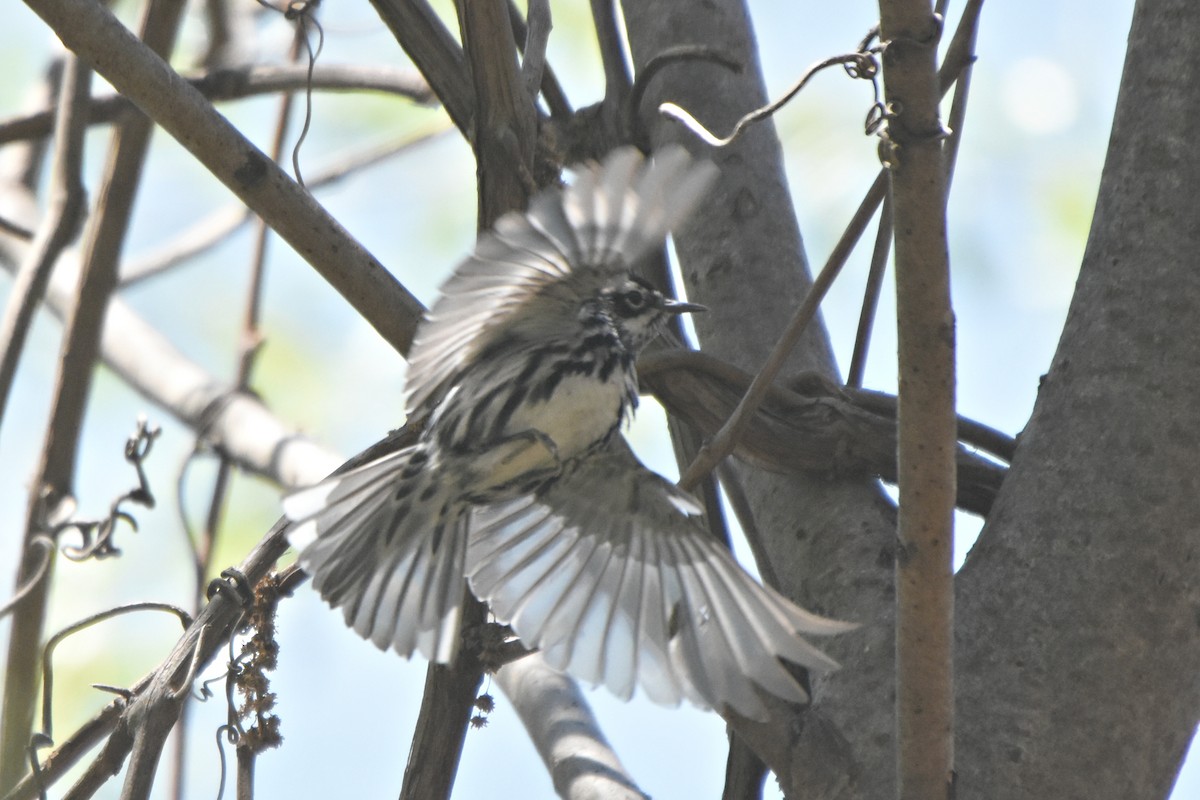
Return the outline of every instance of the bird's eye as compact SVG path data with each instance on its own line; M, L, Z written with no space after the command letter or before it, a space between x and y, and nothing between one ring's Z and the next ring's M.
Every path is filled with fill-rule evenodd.
M617 293L612 296L612 302L613 308L617 315L624 318L630 318L641 314L650 303L651 296L649 291L641 288L632 288Z
M628 319L636 317L659 305L657 292L650 288L642 285L635 281L630 281L618 290L614 290L610 296L610 301L613 312L619 317Z

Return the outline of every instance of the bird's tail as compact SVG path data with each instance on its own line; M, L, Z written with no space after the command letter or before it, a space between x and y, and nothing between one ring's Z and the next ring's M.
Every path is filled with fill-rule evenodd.
M295 523L288 540L299 552L299 565L312 576L313 586L331 606L342 609L347 625L382 649L390 647L407 658L417 649L429 659L446 664L453 660L459 639L458 627L465 588L463 575L466 540L465 506L446 481L438 481L426 450L417 444L291 494L283 502L285 512Z

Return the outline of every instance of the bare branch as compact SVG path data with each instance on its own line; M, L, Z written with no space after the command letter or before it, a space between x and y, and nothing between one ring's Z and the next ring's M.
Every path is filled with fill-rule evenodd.
M769 356L737 408L716 436L701 449L700 453L680 479L679 484L684 490L691 487L732 451L741 430L752 416L810 322L816 315L820 302L842 268L886 191L885 176L881 174L864 199L848 227L839 240L824 267Z
M90 69L73 58L68 58L55 112L58 135L56 139L50 192L46 214L39 226L31 248L17 273L9 295L0 332L0 421L2 421L14 378L24 347L24 342L34 310L42 298L54 264L61 253L78 234L86 209L86 195L82 180L83 141L86 130L86 115L84 111L90 91Z
M429 83L455 125L469 142L474 137L475 111L474 92L462 49L434 11L425 0L372 0L372 4L414 64Z
M620 107L629 96L632 85L630 70L618 25L615 0L591 0L591 10L605 76L605 102Z
M891 251L891 244L893 232L893 223L890 200L885 196L881 211L867 280L864 289L864 297L846 382L850 387L862 387L869 345L887 266Z
M551 13L548 0L529 0L528 7L527 30L522 49L521 78L531 102L535 104L543 81L546 51L552 24Z
M422 104L434 104L436 99L423 79L411 70L377 65L316 65L310 83L306 66L295 64L251 65L237 67L223 67L184 78L212 102L230 101L281 92L302 90L311 85L313 91L347 92L375 91L407 98ZM47 136L53 128L53 110L41 110L0 122L0 144ZM131 100L119 94L110 94L91 98L86 109L88 124L110 123L136 107Z
M245 203L253 208L355 308L399 353L408 350L422 308L417 300L321 206L217 112L205 98L127 30L105 7L80 0L30 0L29 6L49 24L69 48L91 62L105 78L173 136Z
M755 414L749 417L733 452L741 458L773 473L809 473L827 480L849 476L872 476L893 484L897 482L896 460L897 420L895 398L878 392L856 391L836 386L814 373L806 373L785 385L771 384ZM666 409L705 436L712 436L746 392L752 378L748 373L703 353L678 350L644 356L639 363L639 376ZM959 482L957 506L986 517L1004 480L1005 468L962 447L955 448ZM1011 457L1013 441L995 431L989 433L1004 440L992 442L985 426L960 418L957 425L965 440L982 435L982 441L999 445L997 458ZM752 526L746 529L748 537L754 532Z
M572 111L571 105L551 66L542 59L540 85L531 87L531 97L535 104L539 89L552 118L564 120L570 118ZM508 0L509 15L514 37L523 55L530 32L514 0Z
M208 215L170 241L142 255L126 260L123 266L121 287L126 288L166 272L215 247L250 221L253 214L244 204L235 202ZM308 181L308 188L313 191L329 186L363 169L370 167L446 133L450 128L442 124L417 134L346 152L314 173Z
M9 790L27 770L26 749L30 741L38 679L37 655L42 637L49 594L48 568L42 563L45 555L33 544L44 536L47 520L62 499L70 495L81 407L71 408L80 401L64 398L67 384L74 378L62 363L55 389L55 405L36 477L31 490L15 585L23 595L20 613L15 615L8 645L2 715L0 719L0 792ZM83 61L69 56L65 62L59 100L59 136L56 142L50 208L34 242L28 248L6 312L2 341L4 349L0 378L0 414L6 402L33 310L44 291L52 268L63 249L75 235L85 209L84 190L81 177L83 137L86 125L82 111L84 99L90 93L91 71Z
M890 117L883 137L892 184L897 272L897 313L899 333L899 427L898 446L899 500L897 573L897 796L903 800L953 796L953 513L955 490L955 411L954 320L951 308L945 214L946 192L945 132L938 113L940 93L935 54L942 25L923 0L883 0L880 7L885 90Z
M645 800L648 796L637 787L606 740L584 697L575 682L547 666L539 654L532 654L503 667L495 674L495 681L515 707L550 775L557 795L564 800L591 800L601 797L611 800Z

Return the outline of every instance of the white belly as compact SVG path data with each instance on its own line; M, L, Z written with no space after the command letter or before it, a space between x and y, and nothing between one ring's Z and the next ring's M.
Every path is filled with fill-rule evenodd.
M542 432L554 442L560 459L565 460L581 453L609 432L618 423L625 391L624 377L617 372L608 382L600 382L593 376L573 376L563 379L547 402L523 405L513 416L507 428L510 433L533 429Z

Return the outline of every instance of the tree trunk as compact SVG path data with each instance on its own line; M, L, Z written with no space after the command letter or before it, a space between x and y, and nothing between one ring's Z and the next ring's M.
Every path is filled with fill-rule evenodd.
M1200 112L1200 6L1190 0L1141 0L1136 7L1119 98L1089 242L1062 339L1001 495L957 582L958 796L962 798L1161 798L1167 796L1200 714L1200 338L1194 334L1200 323L1200 224L1192 198L1200 173L1194 150L1194 122Z

